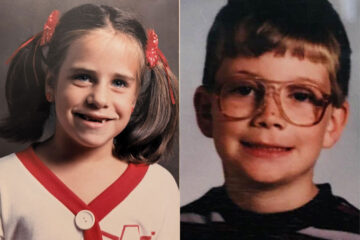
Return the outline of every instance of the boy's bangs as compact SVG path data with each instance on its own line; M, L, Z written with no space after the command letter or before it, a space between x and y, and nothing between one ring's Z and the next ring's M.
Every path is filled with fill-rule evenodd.
M311 42L300 37L296 38L287 36L283 34L275 27L268 23L265 23L258 27L254 26L245 25L246 20L244 23L239 25L234 35L234 41L227 38L223 44L224 49L224 57L237 57L241 56L246 57L258 57L268 52L273 52L278 56L283 56L288 52L293 56L301 60L306 59L314 63L324 64L329 72L329 78L331 82L332 93L335 97L335 103L341 103L343 98L344 98L336 79L336 74L339 68L340 46L333 36L324 37L321 41L315 42Z
M335 98L335 102L333 103L337 106L340 106L340 102L342 102L344 97L340 88L337 82L336 72L338 71L339 67L339 62L340 48L335 40L332 44L328 45L311 43L303 40L299 40L288 38L283 38L279 44L274 50L275 54L279 56L283 56L287 51L293 56L301 60L306 59L314 63L323 64L327 68L331 85L331 89L332 93Z
M253 57L258 57L267 52L274 51L280 56L284 55L288 51L295 57L301 59L305 58L316 63L329 64L333 65L332 69L337 70L339 64L338 60L340 53L340 47L333 35L324 33L320 38L317 37L311 40L306 36L297 35L289 31L285 31L269 22L264 22L258 25L258 23L254 22L250 19L247 19L236 27L232 37L225 40L225 55L232 57L238 56Z

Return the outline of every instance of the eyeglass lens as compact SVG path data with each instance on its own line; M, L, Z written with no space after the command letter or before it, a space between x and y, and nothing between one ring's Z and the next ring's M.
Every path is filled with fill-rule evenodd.
M316 122L321 118L325 105L323 94L320 90L313 86L307 84L297 83L292 83L282 85L276 95L277 101L280 101L280 107L282 111L290 121L296 124L303 125L312 124ZM221 89L220 94L220 106L223 113L231 117L238 118L244 118L252 116L256 112L264 106L267 93L267 86L262 82L252 79L250 80L238 80L240 81L226 83Z

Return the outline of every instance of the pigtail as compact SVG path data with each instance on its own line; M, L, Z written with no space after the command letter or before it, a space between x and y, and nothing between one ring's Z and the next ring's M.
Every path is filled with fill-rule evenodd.
M45 100L45 81L46 75L44 68L42 50L40 43L42 35L41 33L34 36L32 40L18 50L12 57L7 75L6 84L6 97L9 116L1 122L0 132L0 136L7 139L19 142L33 141L39 139L42 135L44 124L49 115L50 104Z
M144 78L146 79L142 85L140 94L133 114L129 124L125 130L115 139L116 153L120 156L128 159L129 162L140 163L153 163L165 157L164 153L169 153L174 139L173 137L177 129L178 123L178 85L177 80L169 68L165 69L163 62L158 62L153 68L146 70ZM171 97L171 91L173 91L174 103Z

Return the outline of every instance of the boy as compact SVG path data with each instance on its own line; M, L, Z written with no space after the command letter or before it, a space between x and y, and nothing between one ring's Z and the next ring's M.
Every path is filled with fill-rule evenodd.
M359 210L352 206L345 200L332 194L329 184L317 185L313 184L313 168L322 148L331 148L339 138L348 118L349 106L346 100L350 68L350 47L345 30L338 15L327 0L271 0L231 0L218 14L208 36L203 85L197 89L194 100L198 124L203 134L214 139L216 149L222 161L225 177L225 185L211 190L200 199L182 208L182 239L360 239L359 228Z

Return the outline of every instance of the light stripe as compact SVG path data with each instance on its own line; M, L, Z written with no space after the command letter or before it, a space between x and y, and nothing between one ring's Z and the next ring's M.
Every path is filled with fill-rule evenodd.
M211 216L210 218L212 222L225 222L224 218L217 212L211 212Z
M313 227L309 227L298 231L299 233L315 237L317 237L332 240L360 240L360 235L358 234L347 232L334 230L322 229L317 228Z
M203 216L198 214L192 213L182 213L181 216L181 222L187 223L191 223L206 224L206 218Z

